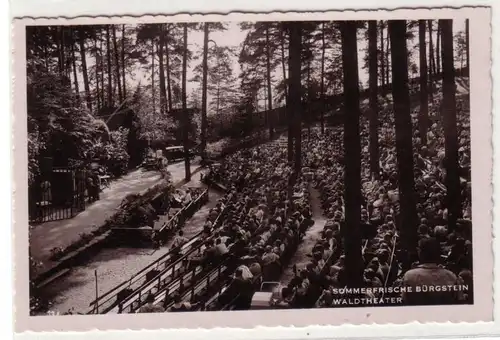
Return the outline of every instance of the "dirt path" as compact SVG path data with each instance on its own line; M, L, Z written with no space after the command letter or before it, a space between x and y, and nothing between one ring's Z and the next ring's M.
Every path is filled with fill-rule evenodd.
M320 201L320 194L318 190L311 187L310 191L311 197L311 203L314 225L308 229L303 239L296 252L292 258L289 265L282 275L280 281L285 284L289 282L294 277L293 266L296 265L299 270L304 268L307 263L311 261L310 255L317 240L321 238L320 234L324 227L327 220L322 211Z

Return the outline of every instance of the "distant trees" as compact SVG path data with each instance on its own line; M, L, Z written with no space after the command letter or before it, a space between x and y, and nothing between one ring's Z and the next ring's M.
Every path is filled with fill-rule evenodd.
M265 95L264 100L268 110L272 110L275 96L273 88L273 81L272 74L277 68L281 64L283 68L283 74L285 73L284 66L285 52L284 54L285 36L281 23L275 22L255 22L257 23L241 22L240 28L248 32L243 45L239 57L239 62L243 67L243 71L240 78L242 82L242 87L247 86L244 84L252 83L260 88L265 88ZM274 136L274 117L265 117L270 138ZM283 88L287 85L282 85ZM258 90L255 94L257 96Z
M239 25L247 33L240 48L218 45L210 39L213 32L226 30L227 25L219 23L203 23L189 26L187 30L200 30L203 34L203 46L195 55L191 44L184 48L184 27L182 23L162 23L133 25L113 25L41 27L30 28L28 42L29 76L35 81L28 85L34 87L48 86L48 78L57 95L61 117L66 116L71 105L71 117L88 116L100 121L112 130L123 124L128 108L134 115L134 138L145 140L166 139L184 143L184 118L176 111L196 105L201 112L187 114L188 141L191 146L199 137L201 151L205 150L208 137L215 139L222 135L237 137L249 133L257 126L265 127L270 137L274 136L277 126L276 108L286 101L287 108L293 101L298 108L286 111L293 116L289 120L289 160L299 164L294 150L300 150L294 140L300 139L295 130L305 122L309 128L318 121L323 133L330 114L338 109L331 96L342 94L345 85L339 24L334 22L302 22L299 53L290 47L291 26L284 22L244 22ZM357 22L357 33L366 33L367 45L364 68L368 71L370 138L370 172L378 174L378 127L379 95L383 95L393 70L391 54L393 46L386 21L373 21L368 24ZM407 69L410 75L420 73L420 105L419 126L420 138L425 145L428 117L428 101L432 101L434 76L442 69L442 23L436 24L436 20L406 21L406 40L412 40L418 25L419 63L413 66L410 61ZM454 64L467 70L469 63L469 29L467 20L464 31L456 33L454 37ZM40 112L51 111L47 109L30 111L31 127L37 125L38 135L45 136L44 129L48 129L48 120ZM292 50L300 57L299 88L290 89L292 82L290 68L294 62ZM199 99L184 103L184 95L188 98L190 88L187 84L183 95L183 82L199 82L196 92ZM195 66L193 79L183 79L184 68L188 76L189 63L193 57L200 62ZM241 71L237 80L234 73L235 54ZM40 144L39 150L47 149L50 137ZM254 113L264 108L272 113L260 116ZM68 132L75 128L71 125L64 127ZM407 53L410 57L414 50L407 47ZM48 105L47 101L37 98Z
M201 129L201 149L204 154L206 149L207 137L207 130L208 126L207 117L207 107L208 75L208 71L209 39L209 35L211 31L218 31L227 29L222 23L206 23L208 22L202 24L204 34L203 53L203 58L201 67L202 71L202 96Z

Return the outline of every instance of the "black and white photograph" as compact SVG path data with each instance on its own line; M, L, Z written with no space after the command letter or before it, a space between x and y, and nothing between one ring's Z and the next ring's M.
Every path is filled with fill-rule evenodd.
M190 21L114 22L106 24L25 25L28 181L29 245L29 315L33 316L213 312L346 308L473 305L476 301L474 257L478 245L473 236L473 196L470 107L472 36L469 18L374 19L364 20Z

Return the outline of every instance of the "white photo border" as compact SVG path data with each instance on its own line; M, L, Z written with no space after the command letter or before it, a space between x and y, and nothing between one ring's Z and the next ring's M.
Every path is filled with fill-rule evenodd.
M188 328L194 319L207 319L195 321L194 327L210 328L224 326L257 330L262 326L275 326L279 325L299 327L316 324L303 319L320 320L322 324L342 324L342 330L348 336L350 327L360 329L354 324L371 323L368 327L377 328L382 325L405 323L409 320L421 320L420 326L425 322L463 322L477 320L478 310L473 310L475 305L488 312L479 315L481 320L493 321L493 301L478 294L478 301L474 306L428 307L417 307L421 311L414 314L408 310L416 307L384 307L383 311L398 308L393 314L404 314L411 318L401 322L379 320L376 315L383 308L353 308L338 310L310 310L278 311L283 319L279 323L268 322L277 316L268 314L277 311L254 312L212 313L148 315L28 317L28 281L22 278L27 274L28 262L27 247L23 247L27 241L27 207L18 202L26 202L27 190L26 107L25 78L25 25L72 24L93 23L159 22L166 19L172 21L241 21L241 14L230 14L226 16L208 15L189 15L98 18L54 19L19 19L14 22L13 38L14 88L14 132L13 136L14 180L15 217L14 238L16 293L16 331L86 331L94 329L119 329L109 325L113 323L127 325L127 329L156 329L163 327ZM452 18L458 20L470 18L471 42L471 109L472 145L472 151L473 175L473 225L491 226L492 191L491 184L493 155L491 131L491 81L490 60L491 15L488 8L435 9L410 9L390 11L351 11L320 13L271 13L264 19L261 14L244 14L246 20L287 20L345 20L357 18L364 20L372 19L385 20L396 17L410 19ZM480 260L486 270L476 269L475 274L475 288L481 292L493 290L492 256L491 247L481 246L492 242L492 234L489 228L483 228L478 236L474 230L474 263ZM272 334L282 337L294 329L279 327L266 330L272 339ZM220 323L206 324L209 320L226 321L230 318L238 318L245 321L253 319L252 323ZM358 314L363 321L355 321L349 314ZM483 279L490 282L489 286L478 285ZM307 326L319 330L330 326ZM436 316L434 320L426 320L427 315ZM326 313L332 322L324 322ZM186 319L186 315L191 317L187 323L180 319ZM241 331L231 330L228 335ZM478 241L486 241L478 246ZM452 312L458 317L453 319ZM443 308L450 310L443 313ZM309 338L313 331L308 331Z

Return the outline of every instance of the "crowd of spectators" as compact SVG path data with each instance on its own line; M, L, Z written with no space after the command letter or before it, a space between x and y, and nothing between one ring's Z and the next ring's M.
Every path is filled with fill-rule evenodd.
M444 133L438 110L433 110L432 120L427 135L427 145L422 145L417 126L418 110L413 113L414 174L418 221L418 261L412 264L410 270L403 272L399 235L401 226L393 112L389 109L382 113L379 139L381 153L379 178L370 173L369 162L368 122L362 119L362 192L363 198L361 216L362 228L376 228L376 235L364 239L363 254L365 287L377 288L370 295L374 297L386 297L390 287L461 286L458 292L437 292L417 294L415 289L392 295L403 298L399 302L405 304L422 304L473 303L472 270L470 144L469 111L466 100L458 100L459 169L461 185L462 216L453 230L448 230L446 203ZM333 128L324 136L316 136L312 154L308 158L312 166L317 167L316 182L322 193L324 212L333 227L329 233L336 233L343 219L342 202L343 185L342 132L341 128ZM343 256L337 256L343 251L339 251L332 259L331 266L320 282L323 293L318 305L327 307L333 304L335 288L346 287ZM332 250L340 246L340 242L333 242ZM326 144L327 149L319 147Z
M298 308L315 306L330 307L335 299L335 292L347 285L342 228L350 228L344 222L344 179L343 132L341 127L329 127L323 135L318 129L303 133L302 154L304 167L300 173L294 173L287 161L287 151L280 143L274 142L237 152L212 168L209 177L227 188L227 194L216 207L204 226L206 236L213 235L201 257L192 261L211 266L229 257L238 262L233 280L217 302L217 309L232 302L237 305L236 309L249 309L253 292L261 281L276 281L294 253L307 228L313 224L309 195L311 185L320 192L321 206L326 222L310 254L311 260L304 268L297 268L295 277L282 289L275 304ZM373 289L366 293L368 298L398 297L405 304L473 303L472 272L470 142L469 108L466 100L458 98L459 169L461 184L462 215L453 230L448 230L448 214L446 204L444 133L439 111L432 105L426 145L422 142L418 129L418 110L412 113L414 170L418 234L418 260L407 271L402 265L400 231L402 227L399 203L398 172L395 142L394 114L390 106L380 113L379 143L380 147L380 174L371 174L369 163L369 122L363 117L361 123L361 159L362 179L361 226L364 287ZM459 285L468 287L459 292L437 292L420 295L405 293L387 293L389 287L413 287L418 285ZM223 209L227 211L223 224L214 229L213 220Z

